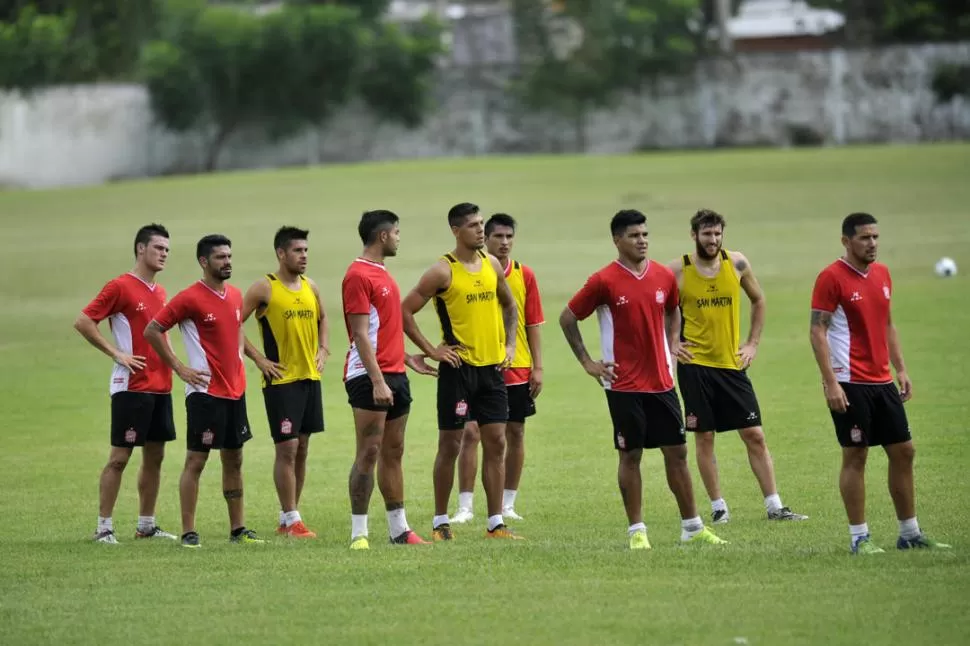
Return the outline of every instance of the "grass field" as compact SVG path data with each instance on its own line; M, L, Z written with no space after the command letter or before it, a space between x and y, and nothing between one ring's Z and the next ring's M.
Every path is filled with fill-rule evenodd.
M966 275L942 281L931 273L935 259L947 254L970 271L970 146L943 146L600 157L451 160L168 179L75 190L0 193L0 362L0 406L4 421L0 447L0 644L144 643L657 644L964 644L970 631L970 477L967 469L970 296ZM123 545L114 548L90 542L97 514L97 481L107 453L109 362L72 331L72 319L107 279L130 268L133 231L149 221L161 221L172 231L172 255L160 279L172 294L198 277L194 244L204 233L225 232L234 242L234 283L244 288L275 265L271 235L284 222L310 227L310 275L320 284L333 324L325 390L328 431L313 442L302 515L321 537L298 544L273 537L278 508L271 478L272 452L254 368L248 363L250 414L255 436L245 452L247 522L271 542L254 548L230 545L217 459L203 477L198 523L205 547L198 551L134 542L136 451L114 517ZM511 213L521 220L515 256L535 267L544 299L546 387L527 431L527 464L517 508L527 518L515 527L528 541L496 544L482 540L485 495L477 488L474 527L460 528L457 542L417 548L387 546L383 507L376 490L371 509L371 551L350 553L346 478L353 456L353 431L339 372L347 345L340 316L339 284L345 268L358 252L356 221L364 208L390 208L402 215L402 250L390 266L405 292L429 263L453 244L444 213L459 200ZM654 550L629 553L604 397L576 364L557 325L558 312L587 275L615 257L607 222L618 208L637 207L649 216L652 258L666 261L690 249L687 220L702 205L727 214L726 247L746 252L768 295L768 324L752 374L785 503L812 518L806 523L769 525L739 439L719 437L718 458L733 521L717 530L729 546L696 550L678 547L679 520L656 451L644 457L646 518ZM839 455L808 342L809 297L816 272L840 254L839 220L854 210L868 210L881 219L882 259L895 272L894 314L915 388L908 411L917 447L917 500L920 523L933 537L955 545L952 551L849 557L847 527L837 488ZM414 394L405 465L409 521L428 538L432 511L431 470L435 447L433 380L411 376ZM868 517L876 543L892 548L898 530L886 488L885 455L871 453ZM179 531L177 480L184 452L184 409L176 386L178 437L164 466L158 519L168 531ZM699 509L710 511L691 457ZM435 333L433 314L426 310L418 320ZM592 347L596 338L591 322L583 328Z

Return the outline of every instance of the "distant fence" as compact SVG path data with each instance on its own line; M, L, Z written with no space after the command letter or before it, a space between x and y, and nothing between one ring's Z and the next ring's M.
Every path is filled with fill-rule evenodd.
M929 87L938 63L970 61L970 43L874 49L739 55L735 59L705 61L690 76L664 80L639 95L629 95L611 110L591 113L585 121L586 151L599 153L651 149L927 141L970 138L970 102L960 99L939 106ZM556 116L525 111L504 86L512 71L509 65L463 66L454 64L442 70L436 89L436 105L422 127L411 131L379 122L357 106L343 111L324 127L281 141L270 141L260 131L239 132L224 149L220 169L259 168L331 162L576 150L575 125ZM155 126L144 89L136 85L98 85L52 88L28 98L0 92L0 186L43 187L99 183L115 179L199 171L205 157L205 137L200 133L177 135Z

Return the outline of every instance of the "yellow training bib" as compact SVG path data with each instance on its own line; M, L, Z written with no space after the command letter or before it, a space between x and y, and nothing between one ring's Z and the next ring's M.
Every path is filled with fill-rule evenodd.
M316 297L307 279L301 276L300 288L294 291L284 286L275 274L266 274L271 288L271 296L263 312L257 314L265 357L283 365L285 369L282 379L271 381L273 386L307 379L320 380L320 374L316 367L316 356L319 345L319 326L320 314ZM264 376L263 387L270 385Z
M683 321L683 338L696 345L688 349L694 354L693 364L719 368L738 369L737 354L740 347L740 280L727 251L722 250L719 272L713 277L702 275L688 254L683 257L683 272L680 298Z
M481 268L476 272L471 272L452 254L444 254L443 259L447 261L451 272L450 286L436 295L434 303L441 327L443 341L448 344L461 346L457 353L465 363L474 366L484 366L500 364L505 358L505 337L501 311L497 296L497 275L487 255L483 251L478 251L481 261Z

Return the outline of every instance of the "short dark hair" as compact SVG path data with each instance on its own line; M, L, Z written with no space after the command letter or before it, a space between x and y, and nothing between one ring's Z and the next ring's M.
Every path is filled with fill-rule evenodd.
M691 219L690 223L692 232L697 233L703 228L713 227L719 225L723 228L726 227L726 220L721 214L709 209L699 209Z
M487 238L497 225L511 228L514 234L516 227L516 220L511 216L504 213L496 213L491 216L485 224L485 234Z
M358 232L363 244L368 245L373 244L382 230L393 228L399 221L399 216L388 210L374 210L364 212L361 217L358 227Z
M140 228L136 234L133 247L135 257L137 258L137 248L140 243L146 245L150 242L152 237L157 236L168 239L170 236L166 228L160 224L155 223L151 223Z
M282 226L276 233L274 237L274 249L280 249L287 250L291 242L298 240L308 240L309 231L290 226Z
M220 234L210 234L200 239L197 245L196 258L209 257L215 247L222 246L231 246L231 242L229 238Z
M877 220L872 214L861 212L856 212L845 217L842 223L842 235L850 238L855 236L857 232L857 227L875 224L877 224Z
M448 213L448 220L449 226L455 227L459 227L463 225L465 220L468 216L478 214L480 209L477 205L470 203L459 203L451 208Z
M646 224L646 216L640 211L633 209L626 209L618 212L613 216L610 226L611 232L614 237L622 234L628 227L637 225Z

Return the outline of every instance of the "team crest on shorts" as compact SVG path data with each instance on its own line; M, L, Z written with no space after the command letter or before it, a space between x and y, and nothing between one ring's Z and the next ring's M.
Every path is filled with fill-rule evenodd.
M625 441L624 437L620 434L617 434L616 438L617 444L617 446L621 449L625 449Z
M137 442L137 431L133 428L128 428L125 433L125 442L131 444Z
M456 416L463 417L467 415L468 411L468 405L465 400L461 400L456 403L455 412Z
M686 428L691 429L696 429L698 421L696 415L692 414L688 414L686 418Z
M290 435L292 432L292 422L287 418L282 420L280 426L280 430L281 434L286 435Z
M850 438L853 443L862 443L862 433L861 429L857 426L853 426L853 427L850 431Z
M214 434L211 430L207 430L203 432L201 438L202 444L208 446L213 444L214 438Z

